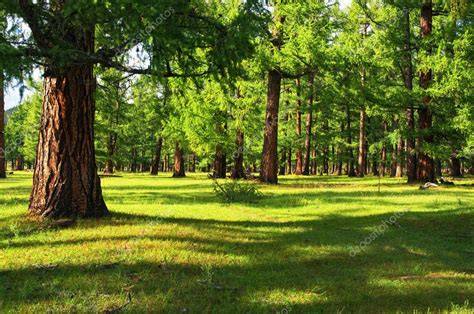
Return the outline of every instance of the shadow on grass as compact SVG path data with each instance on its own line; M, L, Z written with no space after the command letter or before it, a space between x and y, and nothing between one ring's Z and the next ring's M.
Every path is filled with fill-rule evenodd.
M160 305L166 312L176 312L186 308L196 312L272 312L288 305L295 312L335 311L343 309L368 312L422 309L440 310L449 308L451 302L460 304L472 297L473 287L472 225L473 213L465 210L438 212L407 212L359 253L352 257L349 248L359 245L384 220L390 219L390 214L359 217L328 215L316 220L296 221L281 223L266 221L235 221L183 218L161 218L160 224L149 226L148 222L156 220L155 216L135 214L114 213L112 217L98 222L83 221L77 228L108 226L117 227L126 224L150 230L138 236L123 236L111 234L105 237L87 237L87 231L81 239L65 240L33 241L21 238L6 244L3 249L25 248L35 246L47 247L108 241L118 249L124 246L140 248L144 240L150 250L150 240L158 250L164 240L176 244L176 249L211 256L231 256L245 258L243 263L225 263L212 266L212 278L206 278L205 258L193 263L182 263L169 259L153 262L142 259L130 262L125 259L112 260L108 263L89 265L75 265L61 264L56 267L34 266L20 269L0 271L0 297L11 304L50 302L59 299L64 291L80 292L81 295L100 293L120 295L125 287L129 288L136 301L130 305L129 311L147 311L140 301L173 291L166 302ZM278 298L290 294L301 294L293 303L282 305ZM182 231L177 234L167 231L166 225L178 225ZM298 302L302 295L306 296L304 302ZM90 282L96 282L95 288L91 288ZM462 273L467 276L453 276Z

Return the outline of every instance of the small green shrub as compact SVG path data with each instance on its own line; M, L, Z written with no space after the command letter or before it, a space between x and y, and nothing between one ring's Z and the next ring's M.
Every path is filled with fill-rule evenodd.
M215 180L213 185L215 194L223 201L229 203L235 202L248 203L254 203L263 197L263 194L259 191L258 187L254 184L246 182L242 182L237 180L231 180L220 183L216 180Z

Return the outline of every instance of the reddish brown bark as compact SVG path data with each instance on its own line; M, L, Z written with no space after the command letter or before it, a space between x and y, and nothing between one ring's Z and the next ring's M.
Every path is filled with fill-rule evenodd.
M5 114L5 108L4 85L4 76L2 71L0 69L0 178L6 178L6 159L5 136L5 127L4 123L5 119L4 112Z
M94 110L93 94L95 87L95 80L92 73L92 66L83 66L71 67L66 71L46 70L47 75L44 80L44 90L42 114L42 126L40 132L35 168L32 193L30 199L29 211L31 215L43 218L76 217L98 217L106 215L108 211L103 198L95 161L94 136L93 132ZM93 47L92 32L84 34L84 44L89 46L87 50L91 51Z
M261 167L260 180L265 183L278 184L278 153L277 149L278 135L278 116L282 75L277 70L271 70L268 74L268 89L267 96L266 119L264 133L264 143L261 162Z
M185 177L185 168L184 155L183 148L181 147L179 142L176 142L175 147L174 161L173 176L174 178Z

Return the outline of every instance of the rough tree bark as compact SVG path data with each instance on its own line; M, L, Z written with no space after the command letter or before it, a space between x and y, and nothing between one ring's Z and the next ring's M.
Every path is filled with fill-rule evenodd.
M43 102L42 109L42 124L39 136L33 183L33 188L30 199L29 211L30 215L43 218L76 217L98 217L106 215L108 211L103 198L95 161L94 134L93 130L95 105L93 96L95 89L95 79L93 75L93 65L72 65L66 68L58 68L54 66L50 66L45 69ZM86 53L91 53L94 48L93 30L69 30L66 38L78 49Z
M266 119L264 131L264 142L261 163L261 167L260 180L265 183L276 184L278 183L278 152L277 148L278 138L278 116L280 96L281 82L282 78L280 73L276 70L271 70L268 74L268 87L267 98Z
M5 118L5 108L4 85L4 76L3 71L0 70L0 179L6 178L6 159L5 136L5 124L4 126Z
M436 180L435 175L435 167L433 159L423 151L422 147L424 143L431 144L433 141L433 137L430 133L430 129L432 128L432 115L430 107L431 99L430 95L424 95L422 98L422 104L418 110L419 122L418 126L421 134L419 138L418 137L420 152L418 156L418 164L417 179L421 182L433 182ZM432 32L432 4L431 0L426 0L421 7L420 27L421 31L421 37L423 42L426 41ZM423 89L427 89L431 83L432 75L431 69L420 71L420 87ZM428 52L431 52L431 48L428 46Z
M100 182L95 161L94 134L94 113L95 109L94 96L96 82L93 73L93 65L85 60L67 60L59 65L52 59L45 59L41 128L38 141L32 192L30 198L29 215L41 218L78 217L100 217L109 213L103 199ZM78 27L65 21L61 29L52 29L56 36L44 34L33 8L29 0L19 0L20 8L39 48L48 52L55 49L60 49L65 45L77 51L76 55L91 55L94 51L94 25L84 25ZM64 1L52 3L50 11L52 15L60 15Z
M175 147L174 162L173 175L172 177L176 178L185 177L185 168L184 155L183 148L181 147L179 142L176 142Z
M160 165L161 161L161 155L163 143L163 137L161 136L159 136L157 142L155 146L155 150L151 168L150 174L154 176L158 175Z

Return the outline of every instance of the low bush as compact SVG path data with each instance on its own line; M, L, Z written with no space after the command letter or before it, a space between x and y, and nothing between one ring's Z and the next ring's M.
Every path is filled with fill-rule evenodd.
M264 196L260 191L256 185L248 182L244 182L237 180L230 180L219 183L216 179L213 186L214 190L218 198L219 198L224 202L230 203L234 202L249 203L255 203Z

